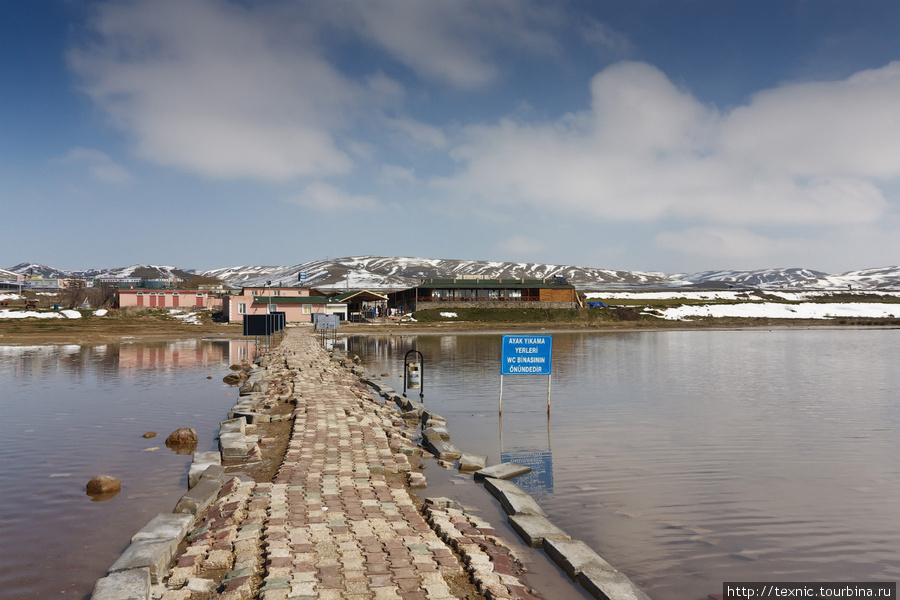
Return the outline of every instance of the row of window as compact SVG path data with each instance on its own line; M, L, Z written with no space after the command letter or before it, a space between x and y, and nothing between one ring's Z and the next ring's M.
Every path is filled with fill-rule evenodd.
M149 292L148 295L151 296L167 296L166 292ZM146 294L143 292L136 292L136 296L142 296ZM172 296L180 296L179 292L172 292ZM195 293L196 297L203 297L203 293Z
M242 315L247 314L247 302L238 302L237 305L237 314ZM307 315L312 314L312 305L308 304L302 304L302 314ZM278 304L267 304L269 313L273 313L278 312Z
M503 299L514 300L520 300L523 292L519 289L435 289L431 291L431 298L438 300L472 299L497 300Z

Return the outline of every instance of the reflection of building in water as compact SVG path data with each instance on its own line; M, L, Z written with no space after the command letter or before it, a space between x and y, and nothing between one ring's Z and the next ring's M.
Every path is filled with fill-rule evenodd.
M121 346L119 352L119 363L120 371L168 368L176 368L180 366L191 366L204 365L210 362L222 362L225 358L226 349L223 344L214 345L207 343L202 343L196 340L178 342L154 344L135 343Z
M501 462L505 463L510 462L525 466L531 467L532 471L525 475L516 478L515 483L528 492L535 495L548 494L553 492L553 476L552 453L549 449L545 451L532 449L514 449L501 452Z
M231 364L249 361L254 355L256 350L254 342L245 340L220 340L215 341L187 340L188 341L150 343L142 342L88 346L71 345L23 346L0 346L0 377L10 374L16 377L35 377L44 372L60 371L74 377L80 377L90 373L101 379L144 370L168 370L184 367L212 365L217 367L224 362Z
M255 342L245 340L211 341L190 340L177 342L156 344L137 343L124 345L119 348L119 371L165 369L213 364L219 365L223 362L238 363L247 360L255 354Z

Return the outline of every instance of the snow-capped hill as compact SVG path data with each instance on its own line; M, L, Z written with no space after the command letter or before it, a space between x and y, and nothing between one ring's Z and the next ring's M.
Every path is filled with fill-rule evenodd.
M681 276L682 280L695 284L711 287L717 284L724 284L752 288L812 287L818 287L828 275L827 273L799 268L791 268L787 269L766 269L747 271L707 271Z
M192 273L173 266L145 265L133 265L126 267L107 269L63 270L43 265L32 263L21 263L9 269L26 275L54 279L81 278L89 279L96 278L127 278L160 279L173 278L186 279L190 277Z
M59 279L64 279L72 276L69 272L61 270L45 265L34 263L20 263L7 270L29 276L39 276L44 278Z
M154 279L162 279L175 278L185 280L193 274L177 267L165 265L140 265L94 271L87 271L81 272L83 276L99 278L131 278Z
M274 285L302 285L327 289L357 289L388 290L414 286L428 278L456 278L465 276L495 279L538 279L559 276L580 288L587 288L598 285L671 285L669 277L661 273L624 271L538 263L521 263L401 257L359 256L313 261L294 266L256 278L251 278L244 282L247 286L265 285L269 280ZM305 274L305 279L300 280L300 274Z
M705 287L720 287L729 286L762 289L779 289L783 288L802 289L879 289L900 287L900 267L893 266L853 271L834 275L812 270L799 268L785 269L768 269L749 271L709 271L685 275L672 276L695 285Z
M282 271L288 267L282 266L237 266L214 269L199 272L196 274L208 277L215 277L223 281L233 284L242 283L250 279L255 279L269 276L272 273Z
M829 287L840 288L851 287L861 289L900 288L900 266L892 266L852 271L835 275L829 275L824 278Z

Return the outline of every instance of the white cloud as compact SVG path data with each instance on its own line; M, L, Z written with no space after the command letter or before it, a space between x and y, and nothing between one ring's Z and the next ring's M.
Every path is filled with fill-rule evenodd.
M382 65L429 80L464 88L483 85L496 79L503 52L548 56L560 51L554 35L561 25L560 9L514 0L483 3L475 0L418 2L390 0L271 3L240 3L227 0L140 0L96 5L81 43L68 50L68 64L79 79L79 87L133 142L137 154L160 165L171 166L213 178L243 178L278 181L345 174L353 169L355 151L363 142L353 137L399 131L399 143L435 149L447 147L442 130L401 114L407 94L404 84L386 75ZM342 71L341 53L348 50L376 56L373 70L361 73Z
M319 212L332 213L346 211L371 211L379 208L379 203L374 197L362 195L351 195L329 184L322 182L314 182L305 188L299 195L289 199L287 201Z
M301 35L289 35L274 15L263 11L251 12L226 3L206 0L187 2L163 0L101 5L92 24L93 40L69 52L69 64L82 80L81 88L111 117L115 125L135 138L138 154L159 164L175 166L217 178L247 177L271 180L285 180L304 175L317 175L348 172L353 163L337 146L331 131L345 124L347 112L367 93L318 56Z
M556 121L532 124L505 119L494 125L471 126L464 133L464 142L451 152L462 167L458 175L438 182L453 192L478 204L523 205L601 220L638 221L676 219L735 226L778 225L836 225L874 223L886 215L890 207L875 175L886 178L900 177L900 119L887 107L900 106L900 68L895 64L839 82L815 84L815 95L803 85L780 87L758 96L748 105L723 115L673 84L661 71L644 63L626 62L610 66L591 80L592 109L567 115ZM812 107L800 126L789 127L802 114L805 103ZM858 158L858 151L872 157L874 164Z
M559 52L559 44L551 32L563 17L555 8L516 0L493 0L487 3L476 0L369 0L362 2L355 0L330 0L324 9L336 26L349 29L386 51L421 77L465 88L484 85L497 77L499 72L496 56L499 47L534 55L551 55Z
M104 152L83 147L74 147L59 161L63 163L81 163L86 164L90 174L95 179L108 183L123 183L131 180L132 176L125 168L118 164Z

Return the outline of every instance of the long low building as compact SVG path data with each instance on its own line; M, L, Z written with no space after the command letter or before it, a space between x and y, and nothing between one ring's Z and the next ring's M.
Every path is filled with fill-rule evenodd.
M287 323L307 323L312 322L314 314L339 314L343 319L347 319L347 306L343 303L333 301L323 295L312 295L312 289L299 287L248 287L242 289L240 294L225 296L223 300L223 312L228 321L241 321L244 315L256 315L277 312L284 312Z
M119 304L120 308L132 307L151 308L191 308L214 309L221 306L221 300L207 290L191 289L149 289L143 288L139 289L118 290Z
M395 308L403 312L412 312L418 310L450 308L498 308L509 307L532 308L554 308L569 309L577 307L577 297L575 287L559 277L540 279L492 279L470 278L443 279L433 278L425 280L417 287L389 294L391 308Z

